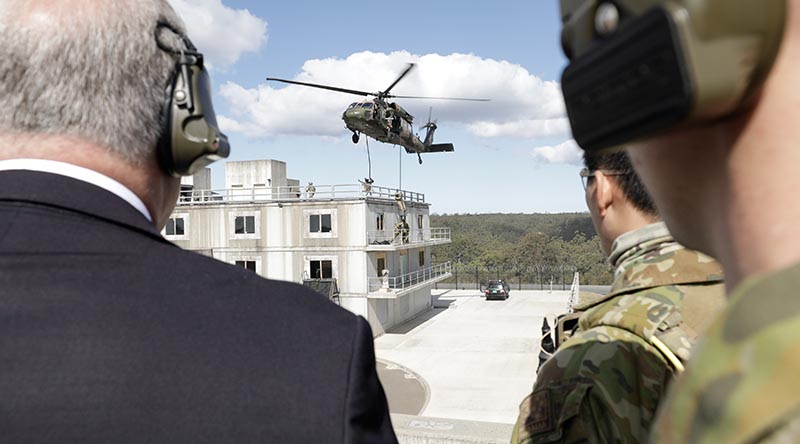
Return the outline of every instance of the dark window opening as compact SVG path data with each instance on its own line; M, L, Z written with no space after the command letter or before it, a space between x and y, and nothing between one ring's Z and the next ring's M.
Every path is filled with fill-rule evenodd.
M377 261L377 275L378 277L382 276L383 270L386 269L385 260L385 258L378 258Z
M376 220L376 228L379 232L384 230L384 213L383 215L382 213L377 215Z
M309 229L311 233L330 233L332 230L332 219L331 214L318 214L314 215L309 215Z
M238 266L240 266L246 269L251 271L256 272L256 261L240 261L238 260L234 263Z
M419 251L419 266L423 266L425 263L425 252L423 251Z
M313 279L333 279L332 266L332 260L322 260L320 261L310 261L310 277Z
M255 234L255 216L236 216L235 219L235 234Z
M166 234L171 236L178 235L185 235L185 223L183 218L169 218L167 222L166 229Z

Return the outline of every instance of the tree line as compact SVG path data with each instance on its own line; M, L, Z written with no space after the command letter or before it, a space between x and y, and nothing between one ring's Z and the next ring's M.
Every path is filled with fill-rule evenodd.
M612 275L600 247L599 241L588 213L562 213L558 214L455 214L431 215L431 227L451 227L452 243L434 247L432 253L434 262L451 262L463 270L474 268L488 271L491 276L492 270L508 279L512 276L525 282L541 282L558 270L562 272L574 270L580 272L581 284L608 285L612 280Z

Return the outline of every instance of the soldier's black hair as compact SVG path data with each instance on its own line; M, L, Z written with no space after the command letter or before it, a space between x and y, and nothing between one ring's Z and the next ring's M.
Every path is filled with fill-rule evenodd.
M628 156L625 151L607 152L589 152L585 151L583 156L584 164L589 171L611 171L624 174L611 176L619 185L627 199L639 210L647 214L657 216L658 212L652 199L646 190L640 179L634 170ZM588 180L593 180L592 176Z

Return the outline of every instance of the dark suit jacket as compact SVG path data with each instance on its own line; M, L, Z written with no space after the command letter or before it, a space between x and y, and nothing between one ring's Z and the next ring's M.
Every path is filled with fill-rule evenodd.
M0 441L7 443L203 443L395 443L386 400L376 373L371 330L367 322L297 284L266 280L247 270L179 249L164 239L141 214L117 196L93 185L51 174L20 171L0 171Z

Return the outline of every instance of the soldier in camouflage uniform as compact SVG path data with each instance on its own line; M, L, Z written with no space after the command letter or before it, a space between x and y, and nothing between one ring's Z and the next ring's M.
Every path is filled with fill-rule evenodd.
M662 1L616 0L612 2L562 0L563 46L571 62L564 75L576 82L561 82L574 133L586 150L603 150L611 143L624 145L671 231L681 243L716 257L724 267L730 303L697 348L683 376L674 384L658 415L652 441L658 443L800 443L800 241L796 228L800 219L798 126L794 119L800 99L800 0L680 0ZM612 90L610 82L589 93L582 86L602 84L607 79L625 79ZM642 50L641 42L661 42L656 55ZM610 117L617 126L608 124L609 110L622 110ZM631 67L638 67L639 77L631 77ZM626 94L625 85L632 86L637 94ZM594 73L602 73L603 78L586 79Z
M788 292L796 292L800 285L800 266L795 265L785 270L765 276L753 278L738 287L731 297L723 320L713 326L676 390L672 392L666 409L660 416L656 429L656 442L673 443L800 443L800 298L786 298Z
M699 253L685 249L674 241L663 223L659 222L653 206L624 153L585 157L587 168L582 175L588 178L587 201L604 250L616 274L608 296L576 309L584 310L575 333L540 370L532 394L522 402L512 443L641 442L646 440L658 406L668 384L682 368L698 331L706 328L706 320L714 316L723 303L720 267L715 261Z

